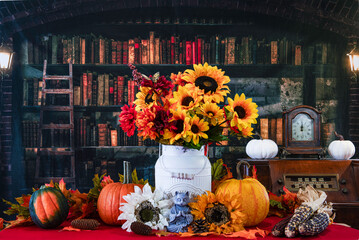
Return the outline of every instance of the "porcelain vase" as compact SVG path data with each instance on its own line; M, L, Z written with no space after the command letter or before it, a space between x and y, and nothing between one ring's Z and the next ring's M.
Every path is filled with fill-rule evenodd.
M205 155L204 146L199 150L185 148L181 146L169 145L162 145L160 148L160 156L157 161L155 167L155 183L156 189L160 189L165 193L174 196L176 192L189 192L192 196L202 194L206 191L211 191L211 165L207 156Z

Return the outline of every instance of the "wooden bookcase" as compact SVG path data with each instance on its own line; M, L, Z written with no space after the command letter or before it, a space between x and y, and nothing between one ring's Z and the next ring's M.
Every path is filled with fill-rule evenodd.
M300 65L279 63L273 64L269 62L257 64L250 62L237 61L233 64L217 64L232 80L230 87L232 91L231 95L243 92L259 104L260 118L281 118L282 107L288 107L302 104L313 105L322 104L329 109L330 113L325 121L334 123L343 131L347 130L344 128L346 99L345 94L346 88L338 83L343 75L342 60L345 50L345 46L339 37L330 34L321 36L317 33L309 36L309 31L298 31L291 29L287 26L269 28L260 23L234 21L226 20L226 22L210 18L193 22L187 22L180 18L177 23L174 19L167 23L163 19L156 24L154 20L149 23L132 21L125 21L97 23L79 28L73 28L65 29L60 27L50 32L46 29L39 29L19 35L14 37L15 49L19 53L14 80L17 84L13 91L20 96L15 100L19 116L16 122L20 130L15 137L20 143L23 160L26 171L27 188L32 187L33 164L36 146L26 146L25 142L30 140L24 138L24 134L30 134L33 130L25 128L24 121L35 128L39 113L39 106L24 106L24 79L42 78L42 64L24 61L24 42L42 38L50 34L64 37L81 36L90 36L91 32L96 37L102 36L111 39L117 39L121 41L127 41L134 38L149 39L149 33L153 31L158 38L169 39L173 36L180 36L182 40L194 41L198 36L210 42L211 37L218 35L224 38L235 37L241 47L243 38L252 37L252 44L257 45L265 38L266 45L276 41L279 49L280 40L286 39L296 45L302 46L302 60ZM158 148L156 144L149 143L144 146L101 146L95 144L85 145L77 144L76 151L77 187L84 189L91 186L91 179L95 173L101 174L106 171L116 180L117 173L122 171L122 160L129 160L136 169L140 176L148 179L154 184L154 165L158 155ZM116 129L121 105L110 105L108 106L75 106L75 124L80 117L85 117L94 124L107 123ZM95 72L99 74L127 75L131 77L131 72L126 64L96 64L92 63L80 64L73 64L75 86L80 86L80 76L85 72ZM190 64L135 64L142 73L149 75L158 72L166 76L192 67ZM222 153L234 152L239 156L246 157L244 149L247 139L230 142L229 146L211 146L209 158L214 159L221 158ZM326 46L327 57L325 62L314 57L310 62L304 60L307 49L315 50L321 46ZM68 65L63 63L49 64L49 68L52 74L65 74ZM325 86L335 92L335 96L322 96ZM325 85L328 81L336 87ZM327 104L326 101L333 101L334 105ZM318 57L320 52L313 52ZM79 136L75 128L75 135Z

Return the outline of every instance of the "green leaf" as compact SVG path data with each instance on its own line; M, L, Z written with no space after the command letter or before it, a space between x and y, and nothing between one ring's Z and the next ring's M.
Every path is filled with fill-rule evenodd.
M93 184L93 188L89 190L88 197L90 199L98 199L100 192L102 188L100 182L101 184L101 179L102 179L104 175L103 174L100 178L97 173L96 175L95 173L93 180L92 178Z
M136 169L134 169L131 175L132 181L132 183L139 184L139 179L138 181L137 173Z
M277 207L278 209L287 210L282 206L281 202L276 201L271 199L270 202L270 206L273 207Z
M216 162L211 165L212 180L219 180L223 178L227 173L226 169L223 166L223 161L222 159L218 159Z
M118 175L119 177L119 182L123 183L124 181L124 175L119 173Z

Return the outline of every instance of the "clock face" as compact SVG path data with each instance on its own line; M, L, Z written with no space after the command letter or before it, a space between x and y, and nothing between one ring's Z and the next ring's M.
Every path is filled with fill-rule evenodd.
M313 123L314 125L313 119L309 117L309 115L303 113L299 113L293 120L292 118L292 140L295 141L313 141L314 139L314 130Z

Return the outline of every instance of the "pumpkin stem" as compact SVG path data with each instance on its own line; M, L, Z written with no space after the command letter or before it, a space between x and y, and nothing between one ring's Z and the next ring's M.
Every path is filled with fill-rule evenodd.
M339 134L335 131L334 133L337 138L339 138L340 141L343 141L344 139L344 137L343 136Z
M248 175L248 171L251 166L247 161L243 160L241 160L241 161L237 163L236 167L237 175L237 179L239 180L243 180L243 178L240 171L240 168L242 164L246 165L245 171L245 175L249 176Z
M130 174L131 176L131 166L130 162L126 161L123 162L124 175L124 179L123 184L126 184L131 183Z
M263 139L260 133L259 134L257 130L255 133L255 135L259 136L260 140L264 140Z

